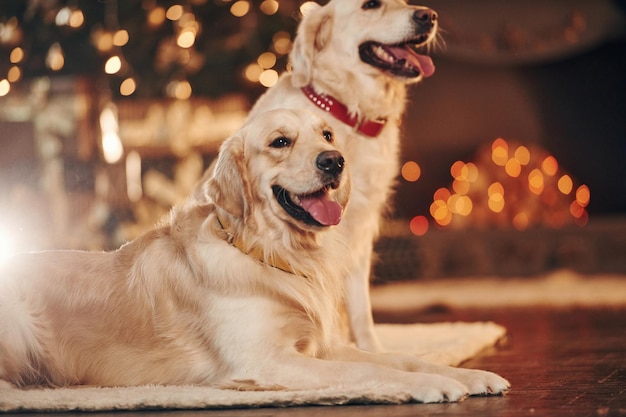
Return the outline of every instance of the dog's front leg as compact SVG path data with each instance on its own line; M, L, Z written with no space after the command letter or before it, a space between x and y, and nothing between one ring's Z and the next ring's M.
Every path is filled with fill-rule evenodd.
M373 352L383 352L384 350L374 330L374 324L371 307L370 290L370 272L372 257L372 245L360 249L355 263L347 280L346 287L346 303L352 335L357 346L361 349Z
M334 347L331 357L336 360L373 363L382 366L410 372L436 374L452 378L460 382L468 388L470 395L499 394L507 391L510 387L509 382L505 379L494 373L486 371L452 367L428 362L411 355L396 353L374 353L368 352L345 345Z
M260 369L254 379L259 386L280 386L290 390L316 390L328 388L346 391L362 392L375 392L379 395L389 398L400 398L404 401L413 401L426 403L463 400L468 394L467 387L458 381L448 377L434 374L407 372L389 368L373 363L318 359L296 353L288 355L283 355L265 363L264 369Z

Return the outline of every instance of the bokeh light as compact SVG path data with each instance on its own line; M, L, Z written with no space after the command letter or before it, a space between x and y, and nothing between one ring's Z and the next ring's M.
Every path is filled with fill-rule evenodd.
M407 181L412 182L416 182L420 178L421 174L421 169L418 163L414 161L408 161L401 167L401 174L403 178Z
M127 78L121 83L120 88L120 94L123 96L129 96L133 94L135 92L136 88L136 84L135 80L131 77L130 77L128 78Z
M560 192L566 195L570 193L572 191L573 187L573 182L570 176L566 174L559 179L557 185Z
M259 7L260 8L261 12L267 15L273 15L278 12L280 6L278 1L276 0L264 0Z
M541 165L542 169L545 174L549 176L553 176L557 174L558 168L558 163L555 157L551 156L547 156L543 161Z
M474 227L510 227L521 231L535 226L560 227L573 223L581 226L587 223L589 215L586 208L590 200L589 187L583 184L575 188L573 178L562 170L555 157L537 145L523 145L499 138L480 148L473 162L455 161L450 165L450 173L453 179L449 187L441 187L435 191L429 211L436 224L443 227L448 226L459 228ZM571 197L572 189L576 190L574 202Z
M580 185L576 191L576 203L580 205L581 207L585 207L589 204L590 198L590 191L587 185Z
M497 138L492 144L492 159L495 164L499 166L505 166L509 159L508 154L508 145L506 141L501 138Z
M250 9L250 5L249 1L245 0L239 0L235 2L231 6L230 10L231 14L236 17L242 17L246 15L249 11Z
M412 218L409 226L410 230L414 235L418 236L422 236L426 234L429 228L429 221L424 215L419 215Z

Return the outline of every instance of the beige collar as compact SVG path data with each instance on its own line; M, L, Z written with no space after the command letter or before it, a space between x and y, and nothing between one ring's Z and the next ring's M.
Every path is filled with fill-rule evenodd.
M245 249L244 243L240 236L235 236L230 229L230 224L223 219L220 219L216 212L216 219L219 226L226 234L228 243L238 249L243 253L254 258L263 264L270 266L295 275L298 275L289 262L279 257L273 256L269 259L266 258L262 249L258 247L253 247L248 250Z

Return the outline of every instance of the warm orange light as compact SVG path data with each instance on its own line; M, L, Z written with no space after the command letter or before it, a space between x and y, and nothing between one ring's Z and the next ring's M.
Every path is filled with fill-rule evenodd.
M430 213L433 218L440 224L440 222L444 221L447 217L451 215L451 214L446 203L440 200L437 200L431 204L430 209Z
M127 78L121 83L120 88L120 94L124 96L128 96L133 94L135 92L136 88L136 84L135 80L131 77L130 77L128 78Z
M462 177L463 175L463 168L464 170L466 164L462 161L461 162L460 160L453 163L450 169L451 176L456 179Z
M501 166L505 166L505 165L509 158L508 155L508 145L506 141L501 138L497 138L492 144L492 160L496 165Z
M510 176L516 178L521 174L521 166L520 162L516 159L512 158L507 161L507 162L505 166L505 172Z
M268 15L272 15L276 13L278 11L279 7L279 2L276 0L264 0L259 7L259 8L264 14Z
M572 191L573 187L573 182L570 176L568 175L563 175L558 181L557 185L560 192L566 195L570 193Z
M447 206L450 212L464 216L468 216L471 212L473 208L473 204L471 199L465 195L454 194L448 201Z
M516 150L514 156L517 161L522 165L527 165L530 161L530 151L524 146L519 146Z
M118 46L123 46L127 44L129 40L129 36L128 31L124 30L120 30L116 31L112 38L112 41L113 45Z
M585 212L585 208L580 205L577 201L573 201L570 205L570 213L573 217L577 218L581 218L584 214Z
M408 161L402 166L401 173L402 176L406 181L413 182L417 181L421 175L421 169L419 165L413 161Z
M417 236L421 236L425 235L428 230L429 226L429 220L424 216L420 215L414 217L410 222L409 226L412 233Z
M544 180L542 172L537 169L533 169L529 174L528 178L529 188L531 192L538 195L542 193L544 188Z
M505 203L504 196L504 189L501 183L495 182L489 186L488 190L488 194L489 198L488 201L488 206L490 210L496 213L500 213L504 208Z
M527 214L525 213L519 213L514 216L514 217L512 221L513 226L518 230L525 230L529 225L529 219Z
M250 9L250 3L246 0L239 0L232 4L232 5L230 9L231 13L232 14L236 17L242 17L246 15L249 11Z
M557 174L558 168L558 163L555 157L551 156L548 156L543 160L542 165L542 169L545 174L549 176L553 176Z
M262 72L259 77L259 82L265 87L271 87L276 84L279 75L277 71L273 69L267 69Z
M277 58L275 54L271 52L264 52L258 57L257 62L262 68L267 69L272 68L276 64Z
M272 45L275 52L281 55L284 55L290 52L292 46L291 37L288 32L280 31L275 34L272 39L273 43Z
M477 166L473 163L470 162L465 165L463 172L464 175L468 181L473 182L477 181L478 177L478 170Z
M434 201L442 201L445 203L450 198L451 194L451 192L446 188L442 187L435 191L433 198Z
M505 204L505 200L502 198L489 198L488 203L488 205L489 209L495 213L499 213L503 211Z
M16 47L11 51L10 56L10 62L14 64L20 63L24 58L25 54L24 55L24 50L20 47Z
M166 13L166 17L170 20L174 21L179 20L182 16L184 12L184 10L183 6L179 4L175 4L168 8Z
M497 182L495 182L490 185L488 189L488 193L489 197L491 197L498 196L503 197L504 193L504 188L501 183Z
M161 25L165 21L166 15L166 10L161 7L155 7L148 13L147 17L148 25L152 27L157 27Z
M576 191L576 201L581 207L585 207L589 204L590 198L590 191L587 185L581 185Z
M260 77L260 76L264 70L263 69L258 63L253 63L248 65L244 71L244 75L249 81L254 82L258 82Z
M464 195L468 193L470 189L470 185L469 181L460 179L455 179L452 184L452 187L455 192L459 194Z

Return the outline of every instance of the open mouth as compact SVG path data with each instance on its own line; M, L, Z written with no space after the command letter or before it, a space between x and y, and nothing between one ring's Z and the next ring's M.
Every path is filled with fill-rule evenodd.
M414 45L418 45L423 44L428 37L425 35L411 41L394 45L388 45L372 41L365 42L359 46L359 53L362 61L368 64L390 73L395 76L406 78L429 77L435 72L435 67L432 60L429 56L417 53L414 49Z
M344 208L338 203L330 199L328 190L331 188L337 188L338 184L332 183L313 193L299 195L295 195L278 185L271 186L275 197L280 205L291 217L308 225L322 227L327 226L336 225L340 222Z

